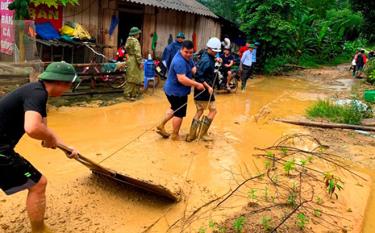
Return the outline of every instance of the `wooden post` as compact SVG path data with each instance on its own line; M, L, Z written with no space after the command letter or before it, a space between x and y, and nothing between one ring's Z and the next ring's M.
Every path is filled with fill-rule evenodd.
M19 62L25 62L25 54L24 37L24 22L23 20L19 20L19 26L18 31L19 31L18 35L19 55Z

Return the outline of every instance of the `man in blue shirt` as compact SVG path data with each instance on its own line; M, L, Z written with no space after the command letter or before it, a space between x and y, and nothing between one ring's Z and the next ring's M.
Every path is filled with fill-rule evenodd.
M173 118L173 130L171 140L184 140L179 136L179 132L183 119L186 115L188 96L191 91L191 87L194 87L199 90L205 90L204 85L193 80L192 79L193 74L196 72L196 68L193 62L192 58L194 50L194 46L192 41L187 41L182 42L182 47L180 51L175 55L171 63L170 68L168 72L168 77L166 82L164 86L164 90L168 100L171 106L167 111L165 117L157 128L157 133L161 135L163 138L167 138L171 135L165 130L165 125L169 120Z
M164 50L162 56L162 62L167 69L169 69L171 63L173 58L181 48L182 46L183 40L184 42L185 37L184 33L180 32L179 32L176 37L176 40L167 46Z
M241 81L241 90L243 90L246 88L246 84L247 80L251 75L252 67L253 55L252 53L254 48L255 48L254 44L250 44L248 49L243 55L241 59L241 63L240 68L242 70Z

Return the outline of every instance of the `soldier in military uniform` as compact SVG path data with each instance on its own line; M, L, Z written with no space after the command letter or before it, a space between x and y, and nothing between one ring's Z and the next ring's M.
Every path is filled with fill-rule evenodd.
M141 48L139 40L141 31L138 27L132 27L129 33L129 37L127 39L125 47L128 54L129 55L127 65L127 81L124 87L124 91L125 97L132 101L141 95L140 86L143 80L143 65L141 52Z
M40 81L29 83L20 87L12 92L1 98L0 103L0 188L8 195L10 195L24 190L28 190L26 205L26 209L30 220L33 233L47 233L51 231L44 224L44 217L46 205L46 197L45 195L47 180L32 164L15 151L15 148L21 138L25 133L30 137L37 140L41 140L44 147L55 149L61 142L56 135L47 125L47 113L46 108L47 100L49 96L57 97L62 95L65 91L69 89L74 81L79 81L73 66L64 62L54 62L49 65L40 77ZM67 156L71 158L77 156L78 152L73 149L73 153Z

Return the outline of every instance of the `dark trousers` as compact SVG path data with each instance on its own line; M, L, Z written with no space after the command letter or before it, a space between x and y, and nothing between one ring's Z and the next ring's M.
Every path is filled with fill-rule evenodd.
M243 91L246 87L246 85L247 79L251 77L252 75L252 68L251 66L243 65L242 63L242 67L241 82L241 88Z

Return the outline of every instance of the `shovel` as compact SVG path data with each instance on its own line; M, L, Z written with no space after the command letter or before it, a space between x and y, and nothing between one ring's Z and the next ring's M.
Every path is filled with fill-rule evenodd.
M181 199L181 190L173 191L161 185L151 183L151 182L143 180L133 178L127 175L118 173L111 169L106 168L80 154L75 158L75 159L82 164L90 169L93 173L105 176L109 178L118 182L133 186L133 187L164 197L176 202ZM62 144L58 144L57 147L64 152L68 154L72 153L72 149Z

